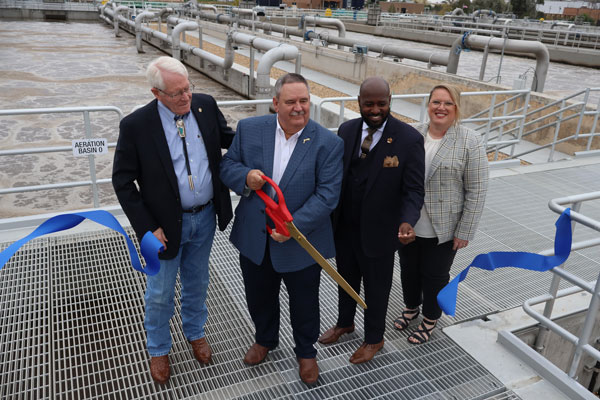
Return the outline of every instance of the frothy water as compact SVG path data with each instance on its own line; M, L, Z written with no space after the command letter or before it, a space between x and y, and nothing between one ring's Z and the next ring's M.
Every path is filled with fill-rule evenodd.
M79 23L16 21L3 21L0 25L0 109L89 106L117 106L126 115L135 107L149 102L154 98L144 76L145 68L152 59L165 54L148 45L144 46L145 54L137 54L134 36L124 32L120 38L115 38L112 28L102 23ZM6 150L52 146L71 146L71 140L85 138L82 113L0 117L0 150ZM14 156L0 156L0 188L89 180L89 163L87 157L75 157L69 152ZM93 207L92 188L82 187L5 195L0 195L0 218L63 211ZM118 135L118 118L116 113L94 112L90 114L93 137L105 138L110 142L116 142ZM243 97L191 69L190 78L196 87L196 91L210 94L218 100L235 100ZM98 179L111 178L113 153L112 148L108 155L96 156L96 173ZM222 109L231 126L235 127L238 120L253 114L253 109L246 106ZM100 206L117 204L111 184L100 185Z

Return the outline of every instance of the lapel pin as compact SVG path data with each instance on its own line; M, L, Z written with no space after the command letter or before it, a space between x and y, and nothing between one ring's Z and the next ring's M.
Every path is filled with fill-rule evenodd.
M202 113L200 112L202 112L202 108L200 106L198 109L198 112Z
M393 139L390 137L387 138L387 143L389 144L393 142Z
M304 139L303 140L303 144L310 140L310 138L306 138Z

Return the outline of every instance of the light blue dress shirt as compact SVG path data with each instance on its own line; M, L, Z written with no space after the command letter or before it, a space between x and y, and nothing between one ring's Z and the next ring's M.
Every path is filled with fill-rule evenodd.
M186 133L186 142L191 172L193 177L194 187L193 192L190 188L188 180L188 175L182 141L177 132L175 121L175 114L171 111L162 103L158 100L158 108L159 114L165 134L177 179L182 209L188 209L208 203L213 197L212 175L209 167L209 163L206 149L202 138L201 133L194 115L190 112L183 117Z

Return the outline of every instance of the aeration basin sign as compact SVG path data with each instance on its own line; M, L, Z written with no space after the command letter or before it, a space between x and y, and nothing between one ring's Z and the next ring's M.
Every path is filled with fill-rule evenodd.
M73 155L76 156L99 155L108 153L107 141L106 138L95 138L93 139L81 139L72 141Z

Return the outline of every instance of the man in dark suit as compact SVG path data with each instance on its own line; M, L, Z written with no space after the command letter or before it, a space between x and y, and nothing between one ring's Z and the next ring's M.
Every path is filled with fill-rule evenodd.
M170 374L168 354L172 344L168 322L173 314L176 276L179 271L181 284L181 315L184 335L191 344L195 358L204 365L211 361L211 350L205 337L204 327L207 317L206 297L209 280L208 262L216 225L214 215L218 216L219 229L223 231L233 216L229 191L220 181L218 174L222 148L229 147L234 135L212 97L204 94L192 94L193 86L188 79L188 72L182 63L170 57L158 57L148 67L146 73L155 100L125 117L120 124L120 132L114 159L112 182L120 203L139 239L149 230L161 241L165 250L159 254L160 270L157 275L148 276L145 297L145 327L147 335L147 346L151 359L150 368L153 379L162 385L168 381Z
M353 119L342 124L337 134L344 140L344 176L340 201L333 215L337 266L339 272L358 293L363 279L365 291L365 301L368 307L365 311L364 341L349 360L356 364L371 360L384 344L385 321L392 281L395 250L398 246L398 236L407 240L414 239L413 227L419 218L424 198L424 156L423 137L413 128L390 115L391 92L388 83L379 77L365 79L361 86L358 100L362 118ZM354 332L355 301L339 287L338 319L336 325L325 332L318 340L324 344L335 343L343 334Z
M342 175L343 143L341 139L309 118L310 95L307 81L299 74L288 74L277 80L273 102L277 114L244 119L238 123L236 136L222 163L221 178L224 183L242 196L237 209L230 239L240 252L240 261L249 311L256 329L255 342L246 353L243 361L249 365L261 364L269 351L278 346L280 318L279 294L281 281L285 283L289 296L291 322L300 377L307 384L314 384L318 378L315 343L319 334L319 288L321 268L297 242L274 230L270 237L266 230L265 204L254 191L263 188L262 174L272 177L281 189L296 226L325 258L334 256L333 235L330 216L338 201ZM273 193L267 185L267 193Z

